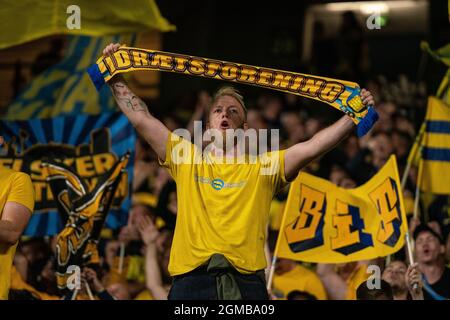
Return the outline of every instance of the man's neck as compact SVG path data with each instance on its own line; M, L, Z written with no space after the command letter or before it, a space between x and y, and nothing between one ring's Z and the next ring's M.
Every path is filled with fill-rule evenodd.
M419 268L420 270L425 276L429 284L433 284L437 282L441 277L444 271L445 266L437 261L429 264L423 263L419 264Z

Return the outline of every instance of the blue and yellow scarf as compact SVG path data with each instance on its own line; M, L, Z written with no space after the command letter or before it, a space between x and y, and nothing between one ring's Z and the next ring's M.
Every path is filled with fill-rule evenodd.
M112 78L116 74L140 70L155 70L172 72L217 79L258 86L318 100L326 103L350 116L357 126L358 137L366 134L378 119L378 115L372 106L364 106L360 98L360 88L357 83L334 79L247 65L198 57L130 47L122 47L110 56L98 58L97 63L88 68L88 72L97 89L101 88L103 84Z

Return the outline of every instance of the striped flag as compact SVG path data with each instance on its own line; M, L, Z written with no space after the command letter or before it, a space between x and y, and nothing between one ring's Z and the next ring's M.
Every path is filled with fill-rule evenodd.
M435 97L429 97L426 117L425 134L423 138L422 161L422 174L420 186L422 191L438 194L450 194L450 107L440 100Z

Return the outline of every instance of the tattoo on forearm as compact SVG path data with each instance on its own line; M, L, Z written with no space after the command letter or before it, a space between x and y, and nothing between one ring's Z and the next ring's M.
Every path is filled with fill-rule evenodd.
M121 82L115 82L111 87L114 95L118 101L123 103L123 105L135 112L143 112L148 113L148 109L146 105L140 98L133 94L125 84Z

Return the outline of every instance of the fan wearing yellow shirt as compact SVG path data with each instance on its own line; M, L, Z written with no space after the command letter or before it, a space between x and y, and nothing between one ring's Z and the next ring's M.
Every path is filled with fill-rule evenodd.
M0 300L7 300L10 286L11 276L11 270L18 241L29 220L34 208L34 191L30 177L24 173L14 171L0 166ZM0 146L3 142L3 137L0 136Z
M334 147L355 129L353 121L347 116L321 131L308 141L297 144L285 150L263 153L256 157L239 147L234 138L229 139L236 131L247 132L246 108L242 96L232 87L223 88L217 92L205 114L207 118L206 128L215 138L205 140L215 140L205 148L201 143L193 144L171 132L163 123L150 114L145 103L131 91L123 77L118 74L108 82L118 106L157 154L161 164L167 168L177 185L178 211L168 270L174 278L168 299L268 299L264 271L266 264L264 248L269 215L270 203L274 195L296 177L302 168ZM361 95L364 105L375 105L370 92L362 90ZM121 44L110 44L102 52L106 58L119 48Z
M295 290L303 292L307 292L319 300L326 300L327 298L326 291L318 275L313 271L292 260L281 258L279 258L276 265L273 283L272 293L279 299L287 299L288 295Z
M321 263L317 264L317 268L316 271L325 287L327 291L328 297L331 300L356 300L356 291L360 284L368 280L371 274L367 272L369 265L381 265L381 259L374 259L372 260L367 260L338 264L325 264Z

